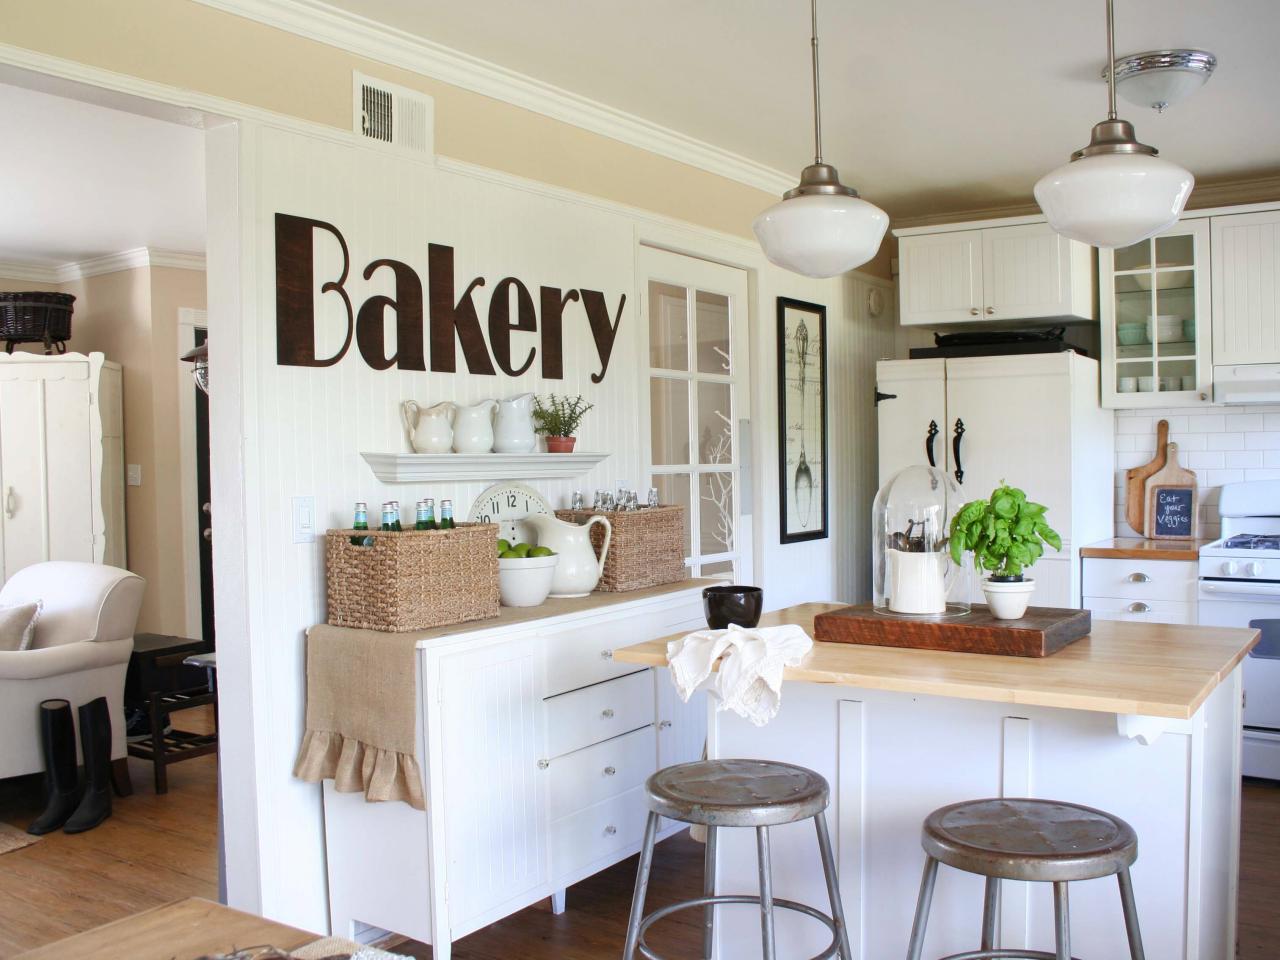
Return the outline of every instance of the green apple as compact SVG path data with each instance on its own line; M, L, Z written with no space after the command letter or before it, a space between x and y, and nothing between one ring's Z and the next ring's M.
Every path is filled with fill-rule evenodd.
M525 557L529 555L532 545L524 542L521 542L514 545L512 549L516 552L518 556Z
M550 548L543 546L539 546L531 549L528 554L529 557L543 557L554 556L554 552Z
M499 538L497 542L497 546L499 553L511 550L512 546L507 539Z
M515 550L509 549L499 554L500 559L518 559L523 558L524 555Z

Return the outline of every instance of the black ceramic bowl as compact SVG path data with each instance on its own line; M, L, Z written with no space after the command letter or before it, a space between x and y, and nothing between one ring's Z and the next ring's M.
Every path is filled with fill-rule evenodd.
M763 590L754 586L724 585L707 587L702 592L705 613L708 626L713 629L725 629L730 624L751 628L759 623L763 606Z

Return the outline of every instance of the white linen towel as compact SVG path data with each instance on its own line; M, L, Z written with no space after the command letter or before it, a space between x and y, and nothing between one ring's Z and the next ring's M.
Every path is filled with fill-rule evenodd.
M813 641L800 626L794 625L748 629L731 624L728 629L698 631L668 643L667 657L676 690L684 702L711 675L718 658L726 656L710 688L718 697L717 711L731 709L757 726L763 726L778 713L784 667L798 665L812 647Z

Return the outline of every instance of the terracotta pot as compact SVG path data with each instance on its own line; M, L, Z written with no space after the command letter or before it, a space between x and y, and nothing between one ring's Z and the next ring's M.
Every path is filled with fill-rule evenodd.
M546 447L548 453L572 453L576 442L576 437L560 437L546 436Z

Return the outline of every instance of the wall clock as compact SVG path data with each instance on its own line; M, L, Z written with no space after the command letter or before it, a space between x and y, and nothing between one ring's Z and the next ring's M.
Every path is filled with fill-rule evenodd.
M551 506L539 492L524 484L514 481L504 481L492 485L479 495L472 505L469 517L470 522L487 523L498 523L500 537L514 544L520 541L533 543L537 535L531 526L521 522L525 516L535 513L554 515Z

